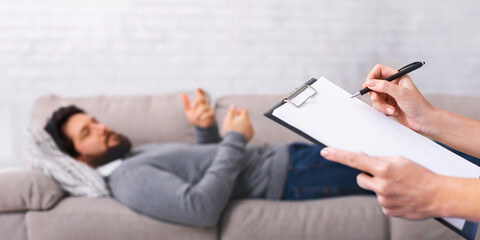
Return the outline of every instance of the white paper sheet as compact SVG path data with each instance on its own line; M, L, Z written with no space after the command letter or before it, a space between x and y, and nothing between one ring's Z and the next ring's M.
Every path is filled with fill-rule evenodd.
M284 104L273 111L273 115L317 140L327 146L355 152L363 152L372 156L403 156L437 173L450 176L473 178L480 178L480 168L439 145L382 114L367 104L358 99L351 99L350 94L334 84L324 77L320 77L312 86L318 93L298 108L289 103ZM449 223L461 230L466 220L462 219L444 218Z

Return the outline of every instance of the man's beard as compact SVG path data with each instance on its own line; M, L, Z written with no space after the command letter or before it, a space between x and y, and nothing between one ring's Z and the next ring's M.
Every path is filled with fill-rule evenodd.
M90 162L89 162L91 166L95 167L95 168L106 164L112 161L122 158L131 151L131 142L126 136L112 132L106 132L107 136L105 138L105 145L107 148L106 152L100 156L91 158ZM112 147L108 147L108 142L110 138L114 138L118 140L118 144Z

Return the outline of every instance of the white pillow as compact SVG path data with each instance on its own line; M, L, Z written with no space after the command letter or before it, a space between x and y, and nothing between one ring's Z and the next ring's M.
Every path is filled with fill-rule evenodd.
M94 169L89 166L74 159L66 154L61 152L50 135L45 130L38 128L30 128L28 132L26 151L27 159L29 166L53 178L63 190L69 193L73 196L93 198L107 197L110 195L105 181L101 175Z

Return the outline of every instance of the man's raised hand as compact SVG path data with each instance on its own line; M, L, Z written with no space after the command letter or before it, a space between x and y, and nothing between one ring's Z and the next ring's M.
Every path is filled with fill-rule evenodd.
M207 99L203 90L197 87L197 93L195 98L193 102L190 101L187 95L183 94L182 93L181 97L184 107L184 112L187 119L190 123L196 126L200 127L205 128L209 127L214 124L215 120L215 113L213 109Z
M253 136L254 134L254 129L249 117L248 112L246 109L237 110L235 106L231 105L228 110L223 122L223 131L226 132L231 131L239 133L245 136L248 142Z

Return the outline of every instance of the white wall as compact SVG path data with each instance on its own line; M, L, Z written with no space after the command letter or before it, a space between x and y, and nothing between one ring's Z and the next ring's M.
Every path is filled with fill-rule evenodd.
M0 167L23 164L21 150L32 104L36 97L50 93L72 96L104 94L150 94L188 90L200 85L216 96L232 93L286 93L300 83L312 77L325 76L352 93L358 89L367 73L375 63L384 63L398 68L414 60L425 60L427 65L411 75L422 91L428 93L479 95L480 83L477 73L480 68L480 2L475 0L457 1L422 1L406 0L400 1L366 0L362 1L278 0L107 0L100 1L0 0Z

